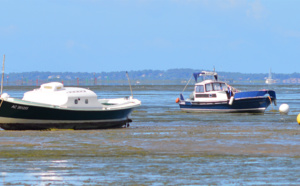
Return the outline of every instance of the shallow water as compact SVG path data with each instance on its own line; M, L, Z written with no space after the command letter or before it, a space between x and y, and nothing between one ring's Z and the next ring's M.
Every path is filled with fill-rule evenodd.
M133 86L134 97L142 101L142 106L132 113L133 122L129 128L81 131L67 130L45 131L8 131L0 130L0 170L1 174L0 185L121 185L186 185L247 184L252 185L265 184L283 185L300 184L300 127L295 120L300 111L300 85L277 85L269 87L261 85L234 85L237 89L250 90L268 88L276 91L278 106L270 106L264 114L207 114L181 112L175 101L184 86ZM101 97L121 97L130 95L129 87L125 86L89 87ZM34 87L5 87L5 91L12 96L21 98L24 92ZM281 103L287 103L291 107L288 115L279 115L278 108ZM188 87L184 94L187 98L192 87Z

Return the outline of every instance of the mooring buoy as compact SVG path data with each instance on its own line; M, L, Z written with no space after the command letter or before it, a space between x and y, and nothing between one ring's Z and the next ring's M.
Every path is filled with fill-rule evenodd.
M289 110L289 105L287 104L281 104L279 108L279 112L283 114L288 114Z

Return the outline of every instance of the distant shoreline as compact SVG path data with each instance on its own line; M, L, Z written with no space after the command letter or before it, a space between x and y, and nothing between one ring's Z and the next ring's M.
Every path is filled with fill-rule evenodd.
M57 81L58 82L62 82L67 85L116 85L129 84L126 75L126 71L106 72L97 72L93 73L85 72L41 72L33 71L35 72L9 73L5 73L4 78L4 85L21 86L23 85L34 86L47 82ZM203 70L195 69L170 69L168 70L151 70L129 71L128 72L132 85L152 85L165 85L163 84L177 85L186 84L191 77L193 72L198 72ZM256 73L250 74L234 72L218 72L219 78L221 80L229 83L258 84L263 84L268 76L268 73ZM285 74L273 73L273 79L275 79L278 84L300 84L300 73Z

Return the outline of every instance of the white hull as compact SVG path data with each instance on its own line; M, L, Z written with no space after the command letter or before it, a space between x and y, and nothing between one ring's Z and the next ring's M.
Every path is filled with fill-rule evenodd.
M268 79L264 82L267 84L273 84L277 82L273 79Z

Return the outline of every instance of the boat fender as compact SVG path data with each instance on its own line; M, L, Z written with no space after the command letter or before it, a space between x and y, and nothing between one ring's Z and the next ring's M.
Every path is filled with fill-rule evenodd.
M179 103L180 99L178 97L175 102L178 103Z
M229 101L229 105L232 105L234 100L234 96L231 96Z

